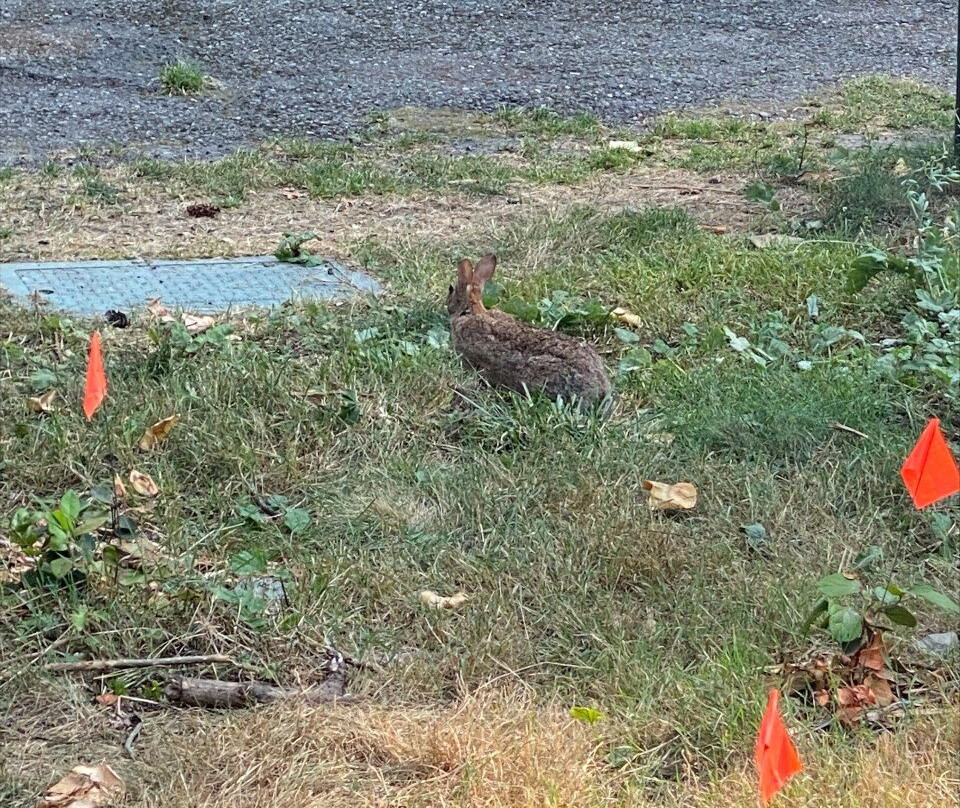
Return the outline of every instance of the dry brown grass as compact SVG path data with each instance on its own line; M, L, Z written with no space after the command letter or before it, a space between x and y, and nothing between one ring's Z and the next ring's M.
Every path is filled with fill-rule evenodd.
M121 204L103 206L75 195L76 179L65 176L52 179L38 174L21 175L0 189L0 220L11 223L15 234L0 242L0 261L107 259L139 256L173 258L269 254L275 249L284 232L314 231L319 239L310 249L347 260L353 243L369 237L413 239L439 243L463 240L500 229L521 218L551 212L559 214L584 204L609 213L626 207L681 206L708 226L724 225L731 233L747 230L760 211L742 194L743 178L730 175L709 178L687 171L672 169L640 169L628 174L601 174L580 185L517 186L509 195L480 196L463 193L368 196L338 200L313 199L301 192L278 189L250 192L242 205L225 210L215 219L188 218L184 208L195 199L170 194L157 186L139 181L123 168L104 169L102 178L120 192Z
M734 766L707 779L688 777L674 783L648 779L637 768L614 770L605 765L604 731L573 720L559 707L537 707L526 694L486 691L443 707L393 707L378 705L321 708L285 705L221 715L194 711L147 715L135 762L123 759L102 715L81 708L82 720L75 711L71 743L63 744L68 727L49 727L42 738L7 745L8 777L37 793L80 760L108 760L127 782L130 806L142 808L232 808L241 804L268 808L297 808L346 803L356 806L457 806L461 808L518 808L617 805L626 808L713 808L756 805L756 786L749 750L732 750ZM906 724L900 730L854 746L832 747L821 733L806 734L797 741L807 768L777 799L781 808L941 808L955 804L960 792L957 757L960 710L956 704L944 714Z

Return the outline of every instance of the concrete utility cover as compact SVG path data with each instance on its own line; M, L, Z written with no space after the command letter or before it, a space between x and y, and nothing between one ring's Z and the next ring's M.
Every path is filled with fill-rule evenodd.
M84 315L100 314L111 309L126 311L143 306L150 299L159 297L167 307L200 312L215 312L242 306L272 307L292 299L341 300L379 291L379 284L368 275L349 270L332 260L310 267L281 262L271 256L245 258L175 261L153 260L105 261L66 263L0 263L0 286L15 297L24 299L35 293L54 308Z

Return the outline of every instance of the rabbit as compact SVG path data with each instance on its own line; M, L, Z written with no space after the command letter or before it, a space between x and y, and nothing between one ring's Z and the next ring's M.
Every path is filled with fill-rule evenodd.
M449 286L447 301L453 347L465 363L479 372L490 384L519 392L541 390L554 400L561 396L566 402L576 398L582 410L602 400L609 400L610 384L598 355L592 347L575 338L524 323L501 311L485 309L482 299L484 285L493 276L497 263L496 255L486 254L475 267L469 259L459 261L456 286Z

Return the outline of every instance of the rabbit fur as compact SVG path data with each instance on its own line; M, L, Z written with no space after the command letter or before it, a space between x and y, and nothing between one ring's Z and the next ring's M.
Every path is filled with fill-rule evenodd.
M459 261L456 285L449 286L447 301L453 347L465 363L479 372L490 384L523 393L527 391L543 391L552 399L577 400L583 409L610 397L610 384L599 356L593 348L581 340L546 329L534 327L500 311L486 309L482 301L483 288L496 269L497 257L488 253L474 266L469 259Z

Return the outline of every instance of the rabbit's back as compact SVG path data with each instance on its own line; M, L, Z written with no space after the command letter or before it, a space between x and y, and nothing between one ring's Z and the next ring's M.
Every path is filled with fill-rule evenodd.
M452 319L452 344L465 362L480 372L491 384L522 392L526 389L543 391L551 398L562 397L566 400L576 397L586 406L608 395L610 384L598 355L590 346L574 338L556 332L527 325L502 312L486 311L481 314L468 314Z

